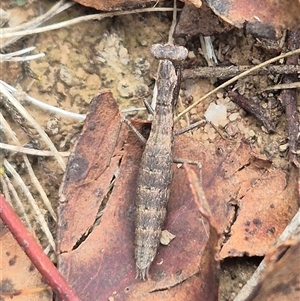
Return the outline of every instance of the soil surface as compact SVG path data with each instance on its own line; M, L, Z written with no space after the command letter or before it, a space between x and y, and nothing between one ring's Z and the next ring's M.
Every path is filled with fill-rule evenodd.
M151 100L158 63L149 53L150 46L154 43L167 42L171 21L172 13L160 13L156 12L109 18L101 21L90 21L57 30L30 36L10 47L11 51L32 45L36 47L35 53L44 52L46 57L30 62L24 71L20 63L2 63L1 79L23 90L33 97L48 104L76 113L87 114L89 110L89 104L94 96L104 89L110 89L122 110L126 110L124 116L147 119L142 99ZM268 92L257 93L276 82L276 76L250 76L237 82L231 89L235 88L246 96L254 98L277 122L276 134L269 135L259 121L232 102L225 90L210 97L189 112L187 116L180 120L178 126L182 127L202 119L210 103L223 104L226 108L226 118L220 121L218 131L209 123L190 133L207 147L221 134L228 139L246 140L259 150L262 156L271 160L274 166L287 170L287 150L284 146L287 142L286 122L283 108L277 97L278 93ZM262 43L242 30L233 29L229 32L217 35L212 38L219 64L252 65L257 64L276 55L262 47ZM59 151L71 151L82 128L82 122L50 113L28 104L23 103L27 110L44 129ZM233 300L237 293L247 281L260 262L260 258L245 258L225 260L222 264L222 270L219 301ZM64 173L53 158L31 160L35 173L51 201L54 208L58 205L59 189ZM220 81L216 78L183 80L178 108L179 112L218 85ZM15 6L10 0L4 8L11 13L9 26L14 26L46 12L54 3L50 1L34 2L21 7ZM186 43L189 50L188 58L182 69L207 66L202 54L199 38L193 38ZM32 138L25 134L19 125L14 121L12 112L4 108L4 115L21 142L25 145L39 139L33 131ZM74 17L97 12L76 4L66 12L55 17L55 23ZM10 154L7 159L18 167L18 171L30 187L30 182L19 155ZM51 229L55 235L55 223L45 211ZM42 150L44 145L38 145Z

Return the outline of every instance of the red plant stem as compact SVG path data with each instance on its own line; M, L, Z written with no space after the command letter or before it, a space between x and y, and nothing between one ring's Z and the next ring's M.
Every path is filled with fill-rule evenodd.
M59 297L63 301L80 301L79 297L75 293L53 264L30 234L21 221L7 202L0 192L0 217L6 225L13 235L26 254L53 290Z

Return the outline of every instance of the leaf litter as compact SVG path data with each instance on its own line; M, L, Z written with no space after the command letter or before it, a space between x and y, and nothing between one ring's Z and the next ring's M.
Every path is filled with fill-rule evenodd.
M150 279L143 283L135 279L135 270L133 245L134 221L134 199L137 171L143 147L134 135L123 126L118 139L115 132L119 130L121 117L114 99L109 92L103 92L94 99L81 136L78 141L75 152L68 165L68 170L62 190L62 200L59 207L58 248L61 253L59 257L59 268L83 300L107 300L110 296L117 300L137 300L141 298L162 300L172 298L180 301L185 294L191 300L198 300L201 295L199 272L202 253L207 243L207 222L201 223L199 212L189 188L189 182L183 170L174 164L174 175L164 228L177 237L167 246L160 246L158 254L150 271ZM255 158L255 152L250 145L243 143L233 143L219 139L213 147L205 148L186 134L175 138L175 156L200 161L203 166L203 188L219 231L223 232L221 256L263 255L274 242L297 210L296 193L295 189L285 189L285 173L266 164L258 164ZM99 208L103 209L103 202L107 202L101 216L99 225L94 226ZM137 120L133 124L139 128L145 123ZM271 214L280 205L280 215ZM292 197L288 198L284 197L287 190ZM288 184L295 188L295 180ZM251 242L246 236L251 235ZM244 225L235 227L236 223ZM256 196L260 196L256 204ZM285 199L290 203L284 204ZM92 151L97 147L97 152Z
M94 208L93 207L91 211L88 211L88 213L92 212L92 214L90 217L87 213L86 215L86 219L90 218L83 228L85 229L89 229L87 231L82 233L82 232L76 236L70 239L70 241L68 247L72 246L73 249L76 250L82 246L80 245L85 243L85 238L86 240L89 238L89 235L92 235L95 229L99 228L94 226L96 225L97 224L99 216L103 215L102 209L101 206L97 209L97 214L94 212L96 211L95 208L97 207L95 204L96 203L97 204L101 203L97 200L96 201L94 200ZM236 193L231 195L230 204L228 211L229 222L224 222L224 225L226 225L224 236L226 236L226 239L230 239L228 240L224 240L224 241L229 243L230 241L231 236L229 235L231 230L233 231L234 229L235 221L237 221L236 217L239 217L238 213L241 211L243 206L241 206L243 203L235 196L240 194ZM115 180L115 175L113 175L118 168L116 166L119 164L113 163L115 164L113 170L115 172L110 171L108 174L108 180L110 184L106 187L105 188L104 194L107 196L109 196L112 186ZM63 102L63 100L61 98L62 93L64 95L68 98L70 96L68 92L70 92L62 85L58 85L57 88L58 95L61 95L53 98L51 94L51 97L48 99L51 99L50 103L51 102L56 99L60 99L61 102ZM44 71L48 69L42 64L33 64L32 66L37 68L38 72L46 72ZM212 151L219 154L220 155L224 149L225 148L214 146ZM78 108L80 104L76 98L79 95L75 95L75 101L73 100L69 103L72 103L72 107L75 102L75 107L78 106ZM249 161L246 160L248 163L242 163L241 166L242 166L240 170L245 169L249 170L248 167ZM259 142L259 140L261 133L255 127L255 125L251 125L253 126L256 133L257 134L258 133L257 137ZM47 78L48 82L53 82L54 78L55 77L51 77L53 75L50 70L50 72L50 81L48 80L48 76ZM42 89L36 89L36 85L32 85L34 91L35 89L35 93L39 93L36 91L42 91ZM254 219L253 218L253 225L257 226L261 223L257 220L254 221ZM67 58L65 57L64 56L63 64L67 64L69 63ZM121 156L122 150L122 146L120 151L118 149L116 157L117 156ZM37 119L41 119L43 114L40 114L40 112L38 112ZM262 170L266 171L270 171L270 169L266 167L265 170L262 168L261 167L259 168L262 172ZM175 240L170 243L170 246L166 247L167 248L171 247L173 243L177 240L177 236L175 239ZM284 180L280 180L279 182L280 186L282 184L284 187ZM253 232L254 230L258 230L255 232L259 232L259 229L251 228L250 231ZM44 43L42 44L48 47L52 44L46 43ZM87 101L91 98L89 97L83 97L84 100ZM273 163L278 166L278 164L276 164L272 157L272 153L270 152ZM261 174L262 178L268 173L266 172ZM107 198L103 200L103 208L107 199ZM245 232L249 233L249 229L248 232L246 231L241 231L242 235L246 233ZM79 167L78 166L77 164L73 164L75 165L73 166L75 169ZM62 41L63 38L63 36L61 36L62 39L58 38L57 41ZM256 180L257 179L254 179L252 184L255 183L253 184L257 183ZM81 87L80 90L80 92L86 90ZM88 94L90 95L96 93L92 91ZM230 247L229 250L237 250L232 247ZM75 44L75 43L71 38L71 44ZM96 85L95 90L99 89L99 86ZM219 224L222 224L222 219L220 218ZM200 113L201 115L201 111L198 110L196 113L198 114ZM131 211L130 210L131 214L133 210L132 208L128 207ZM291 192L292 195L294 193L294 189L292 189ZM87 228L86 227L87 224L91 225L93 225ZM122 145L123 141L121 137L120 142ZM44 90L43 93L48 92L49 89L48 90ZM185 281L184 284L186 283L188 286L189 284L190 283ZM76 61L78 58L78 54L76 54ZM71 92L71 98L74 98L74 94L73 96ZM67 107L70 105L67 100ZM58 143L60 142L59 138L56 138L58 139L57 142ZM248 251L243 250L242 249L242 253ZM83 167L86 165L84 163L83 166L81 165L79 166ZM96 32L99 32L99 29L97 28ZM242 49L242 53L244 53L244 50L246 49ZM283 196L285 192L283 190L282 195ZM66 227L69 225L65 224L63 225ZM56 139L54 136L53 135L52 139ZM246 190L247 191L251 191L251 187L250 189ZM185 232L186 230L189 227L185 227ZM73 242L76 241L75 245L73 245ZM224 249L226 245L225 244L222 250L224 250ZM84 28L80 26L80 30ZM208 148L212 148L211 144ZM196 278L194 275L193 282L195 279ZM244 120L246 121L247 120L247 116ZM251 166L252 162L252 160L250 164L249 166ZM55 46L56 49L57 47L57 45L53 45ZM234 147L238 148L235 144ZM84 193L84 189L82 189L81 192L83 191ZM273 230L272 228L270 232L274 231ZM248 57L248 55L245 55L245 57ZM296 178L298 178L298 175L296 175ZM247 187L248 186L243 187L246 189ZM77 209L80 211L81 209L82 208ZM170 253L166 253L168 257L168 255ZM96 261L96 267L98 263ZM245 199L241 196L243 199L241 200L244 200ZM250 215L251 219L253 216ZM49 87L49 83L48 84L47 82L48 87ZM197 86L196 84L192 86ZM185 146L187 144L184 144L184 148ZM64 250L63 252L68 252ZM197 158L197 155L194 156ZM183 176L179 177L181 179L182 177ZM70 37L73 35L69 35ZM50 37L46 37L46 39L48 38ZM76 93L78 92L76 89ZM205 111L205 107L204 105L204 109ZM254 158L258 158L256 157L254 156ZM204 169L205 171L205 167L204 165ZM121 179L117 179L117 181L119 180ZM296 194L296 198L297 200L297 196ZM255 216L255 212L253 215ZM92 248L94 247L92 244ZM163 250L160 252L163 252L164 248ZM93 27L95 24L94 22ZM121 183L120 186L122 187ZM94 227L94 230L92 230L93 228ZM218 42L219 41L215 42L218 43ZM229 41L228 41L229 43L231 42ZM51 51L47 52L50 53L50 52ZM120 157L118 157L119 160ZM118 161L117 158L116 161ZM252 168L254 166L253 164ZM105 166L102 167L105 168ZM180 172L180 170L177 171ZM239 170L236 171L239 172ZM254 184L253 187L255 187ZM246 229L247 228L243 229L246 230ZM88 36L90 35L85 35ZM239 39L241 38L240 36ZM247 39L249 38L248 36ZM91 81L86 81L89 82ZM32 112L35 113L37 112ZM192 153L191 156L192 158ZM258 160L253 160L256 161ZM121 163L122 165L122 160ZM82 169L85 170L87 169ZM209 172L211 171L210 169ZM284 178L283 176L282 179ZM205 180L204 183L205 185ZM115 189L114 187L113 190ZM130 218L132 217L127 217ZM81 221L83 220L82 218ZM173 289L175 288L174 286ZM78 238L79 236L79 240Z

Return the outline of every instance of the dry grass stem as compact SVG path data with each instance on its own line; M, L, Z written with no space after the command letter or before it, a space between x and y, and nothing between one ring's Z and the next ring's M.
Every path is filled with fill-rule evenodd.
M22 31L25 29L31 30L39 26L46 21L61 12L67 9L75 4L75 3L71 2L67 2L66 4L64 0L61 0L55 5L46 13L28 22L20 24L21 25L11 28L5 28L1 30L0 38L2 38L2 34L6 34L13 33L18 31ZM8 41L0 43L0 49L3 49L8 46L14 43L22 37L22 35L19 36L14 38Z
M276 85L265 88L263 91L276 90L291 89L295 89L300 88L300 82L292 82L294 83L290 83L280 84Z
M84 114L80 114L67 111L56 107L42 102L26 94L25 97L25 101L42 109L50 112L51 113L57 114L65 117L82 121L86 118ZM4 82L0 79L0 84L2 84L9 92L14 93L18 91L17 89Z
M17 146L4 143L1 143L0 141L0 149L4 149L9 151L16 152L24 154L32 155L37 156L50 157L54 156L54 153L50 151L39 150L37 149L33 149L25 147ZM59 154L63 157L68 157L70 154L70 152L59 152Z
M43 57L46 55L43 53L36 54L22 57L17 57L19 56L34 50L37 47L32 46L27 48L13 52L10 53L0 54L0 63L4 62L5 61L19 61L23 62L25 61L32 60Z
M20 186L20 187L28 200L30 204L33 209L39 223L48 240L49 243L53 249L54 251L55 249L55 243L51 232L45 220L44 216L38 206L27 186L22 179L9 162L5 159L4 160L4 166L8 172L12 175L13 178L16 183L15 185Z
M51 203L46 194L43 188L38 180L26 155L23 155L23 159L27 168L28 172L28 173L33 184L39 193L45 206L48 210L54 220L57 221L57 217L56 214L53 209ZM15 134L12 130L9 125L3 117L1 113L0 115L1 121L4 127L5 131L14 143L20 146L21 145Z
M5 173L1 182L4 191L4 195L7 201L12 205L13 203L11 200L10 202L10 197L9 190L12 195L14 200L15 207L16 206L20 213L22 218L25 223L26 227L34 231L31 224L28 216L26 212L22 202L19 197L17 192L14 187L9 178ZM4 187L7 187L7 192L5 192Z
M40 135L42 139L50 149L55 155L55 157L57 160L63 171L65 171L66 167L66 164L63 158L62 158L51 140L42 128L35 120L26 110L9 92L1 82L0 85L0 90L3 96L7 98L10 102L25 119L31 124Z
M173 11L173 8L146 8L142 9L138 9L129 11L121 11L106 13L96 14L78 17L70 20L61 22L47 26L34 29L22 30L18 31L18 30L14 31L12 30L9 32L1 31L0 38L22 37L39 33L51 31L77 24L83 22L93 20L100 20L117 16L133 14L149 12L160 12Z

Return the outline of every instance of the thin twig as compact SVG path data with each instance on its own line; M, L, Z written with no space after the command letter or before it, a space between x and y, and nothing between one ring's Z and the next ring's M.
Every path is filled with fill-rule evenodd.
M285 109L286 114L287 124L289 143L289 163L293 162L299 169L299 163L297 159L296 153L298 149L299 143L299 129L300 123L298 113L299 106L297 103L297 93L296 89L282 90L279 98L282 102ZM293 50L300 47L300 30L293 30L288 32L288 38L287 42L289 50ZM292 74L283 76L283 84L291 84L297 81L298 78L296 74ZM299 60L299 55L287 57L286 64L289 65L293 65L297 64Z
M208 67L203 67L188 69L183 70L182 74L184 79L206 78L210 78L227 79L235 76L245 71L249 70L254 66L247 65L242 66L238 66ZM285 74L300 73L300 66L296 65L270 65L258 70L252 72L252 75L258 75L279 74Z
M39 54L30 55L22 57L8 57L0 58L0 62L6 61L15 62L23 62L27 61L34 60L44 57L46 55L43 53L37 53Z
M280 84L268 87L263 89L262 91L277 90L290 89L294 89L298 88L299 90L300 86L300 82L294 82L292 83L288 83Z
M266 109L252 99L239 94L239 93L233 91L229 91L228 94L232 101L238 105L246 111L253 115L259 120L262 122L269 134L270 133L274 133L276 128L275 125L276 125L273 119L268 114Z
M170 27L168 38L168 44L174 45L174 40L173 36L175 29L175 28L177 21L177 8L176 4L177 4L176 0L174 0L173 3L173 10L172 23Z
M33 105L38 107L51 113L57 114L68 118L75 119L79 121L84 121L86 117L86 115L84 114L80 114L68 111L51 105L45 103L30 96L26 93L24 92L25 95L24 100ZM136 107L138 108L131 107L133 108L129 108L121 110L122 114L126 114L137 111L142 111L146 110L145 107ZM5 82L1 80L0 79L0 83L4 85L7 89L8 91L13 93L18 91L18 90Z
M32 28L38 26L56 15L66 9L67 9L75 4L76 3L69 1L66 4L66 0L61 0L57 3L49 10L46 13L31 20L14 27L9 27L1 29L1 32L4 33L14 32L19 30L23 30L28 28Z

